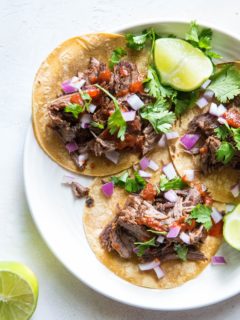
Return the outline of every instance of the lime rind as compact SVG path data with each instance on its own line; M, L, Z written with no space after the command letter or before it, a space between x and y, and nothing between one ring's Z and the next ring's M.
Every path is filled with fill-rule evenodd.
M240 250L240 205L238 205L233 211L227 214L224 218L223 235L225 240L229 245L238 250Z

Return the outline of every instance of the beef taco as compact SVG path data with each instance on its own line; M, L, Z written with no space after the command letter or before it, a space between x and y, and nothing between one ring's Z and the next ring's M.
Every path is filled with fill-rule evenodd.
M221 219L223 204L214 203L212 208L211 200L202 185L188 184L176 175L172 163L167 163L170 159L166 150L154 154L153 158L160 168L160 157L166 165L162 169L168 176L161 174L161 169L155 172L148 182L140 176L141 171L135 172L133 176L127 171L117 177L113 177L108 181L96 179L90 190L90 195L94 200L94 206L85 208L84 217L84 228L89 244L99 260L120 277L136 285L151 288L171 288L176 287L197 276L209 263L221 244ZM106 194L106 188L114 183L114 191ZM219 219L212 220L212 210Z
M201 108L196 107L189 110L182 118L177 121L174 131L178 132L179 138L173 141L169 141L169 148L172 160L180 176L184 176L188 170L195 170L195 177L203 182L207 187L211 195L216 201L234 203L239 203L240 198L239 194L240 188L239 184L240 180L240 74L240 62L234 64L230 63L218 66L218 71L206 89L202 90L200 99L197 102Z
M42 148L52 159L65 168L71 171L92 176L103 176L119 172L129 167L138 161L139 157L154 148L155 143L161 135L155 132L151 124L139 116L139 108L156 99L143 91L143 80L146 76L149 54L149 49L138 51L129 50L126 46L124 35L108 34L99 33L70 39L55 49L41 66L36 76L33 89L33 126L36 138Z

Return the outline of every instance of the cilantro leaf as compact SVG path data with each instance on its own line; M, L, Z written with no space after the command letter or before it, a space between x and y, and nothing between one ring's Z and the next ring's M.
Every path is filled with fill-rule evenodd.
M152 42L152 51L154 45L155 39L159 38L159 37L152 27L151 29L144 30L142 34L140 35L134 35L130 33L126 34L125 36L127 43L127 47L139 51L143 49L146 45L148 39L150 39Z
M188 185L179 177L177 177L171 180L168 180L163 174L160 178L160 190L163 191L167 191L171 189L176 190L182 189L186 187Z
M109 60L109 67L112 69L114 66L115 65L119 63L122 57L126 55L127 53L123 48L119 47L115 49L114 49Z
M231 100L236 96L240 94L240 70L238 70L235 66L232 66L225 68L220 72L217 73L214 77L211 83L208 88L208 89L213 91L216 97L220 102L224 103L228 101L229 100Z
M175 99L175 111L174 109L177 118L179 117L189 109L193 107L197 99L199 94L198 90L194 90L196 91L188 92L189 93L178 92L178 94Z
M165 231L160 231L149 229L147 229L147 231L158 235L167 235L167 232Z
M80 88L79 92L81 96L81 97L83 100L84 104L84 108L88 111L89 111L89 106L91 103L92 99L88 93L87 92L83 92Z
M72 113L73 117L77 119L80 113L82 113L84 111L85 107L78 104L74 104L70 103L64 108L64 112L71 113Z
M102 90L103 92L111 98L113 102L115 107L115 111L112 113L108 119L108 128L111 135L118 131L117 136L120 140L124 141L125 137L125 133L127 128L127 126L126 122L123 117L117 100L112 94L101 86L97 84L95 86Z
M141 177L138 173L139 172L134 172L134 176L133 178L129 177L129 176L128 172L124 172L121 176L115 176L111 177L111 181L113 181L114 185L118 186L125 189L127 192L132 193L136 193L140 192L144 188L147 183L146 180Z
M240 128L236 128L236 129L233 128L231 129L233 134L233 138L236 144L236 147L239 151L240 149Z
M225 140L231 133L231 132L230 128L225 125L222 125L218 127L219 128L214 129L214 131L217 137L221 140Z
M95 127L100 129L104 129L104 124L97 122L93 121L89 124L93 127Z
M181 259L182 261L186 261L187 259L188 247L184 245L179 244L175 244L174 246L174 250L175 250L180 260Z
M155 238L154 237L148 241L144 242L136 242L133 244L137 245L136 248L136 253L138 257L141 257L149 247L155 247L157 246L155 242Z
M206 229L207 230L208 230L212 227L211 212L211 208L205 205L199 204L191 211L189 218L190 219L196 219L197 222L203 224Z
M199 33L199 29L195 21L192 21L190 24L190 30L186 33L185 38L188 41L192 41L198 43L199 39L198 35Z
M140 113L141 117L149 121L152 125L154 129L157 133L162 133L160 132L166 133L172 126L175 120L175 115L174 113L167 110L166 109L166 105L164 100L160 99L154 103L147 105L140 110Z
M124 188L127 180L129 176L129 174L127 171L125 172L120 176L115 176L111 177L111 181L115 184L114 185Z
M221 162L226 165L228 163L231 161L235 154L235 151L232 145L228 142L224 141L225 142L222 142L220 146L216 152L216 156L217 160Z

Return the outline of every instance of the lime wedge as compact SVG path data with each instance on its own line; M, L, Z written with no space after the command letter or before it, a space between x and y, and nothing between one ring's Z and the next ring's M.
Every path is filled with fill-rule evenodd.
M26 320L30 318L36 308L38 296L38 281L35 276L30 269L23 265L19 263L15 262L0 262L0 320Z
M240 205L238 205L235 209L224 217L223 235L225 240L229 245L238 250L240 250Z
M200 85L210 77L213 71L213 66L211 60L205 56L203 52L197 48L193 47L192 45L185 41L180 39L166 38L161 38L156 41L155 45L154 56L155 64L160 74L161 78L163 84L169 85L180 91L190 91L200 87Z

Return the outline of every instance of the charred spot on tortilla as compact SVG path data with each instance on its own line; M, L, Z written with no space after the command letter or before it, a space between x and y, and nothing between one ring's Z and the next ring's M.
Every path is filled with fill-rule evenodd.
M88 208L92 208L94 205L94 198L92 197L87 197L86 202L85 200L86 205Z

